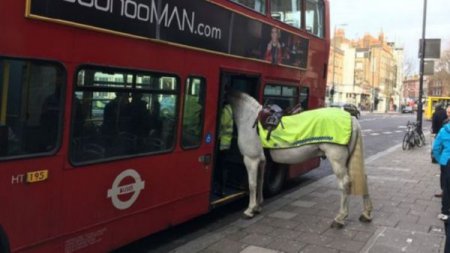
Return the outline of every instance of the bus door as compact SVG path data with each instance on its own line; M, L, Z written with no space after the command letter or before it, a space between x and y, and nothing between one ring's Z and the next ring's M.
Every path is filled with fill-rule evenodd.
M225 96L226 90L237 90L245 92L256 98L258 95L260 79L259 76L230 73L221 73L220 91L217 118L216 145L215 150L216 156L212 184L212 206L223 204L228 201L245 194L248 188L248 179L245 166L237 144L237 130L232 118L232 113L231 108L226 101Z

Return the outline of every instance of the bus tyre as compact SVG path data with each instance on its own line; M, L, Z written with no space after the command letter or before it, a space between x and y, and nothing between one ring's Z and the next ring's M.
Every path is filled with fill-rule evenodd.
M271 162L269 162L266 167L265 171L264 182L264 195L268 197L272 196L280 192L283 187L286 180L287 170L284 166Z

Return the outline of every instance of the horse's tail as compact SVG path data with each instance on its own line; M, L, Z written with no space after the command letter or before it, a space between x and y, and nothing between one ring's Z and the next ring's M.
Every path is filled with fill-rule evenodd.
M349 170L349 174L351 183L351 190L350 194L355 195L367 195L368 193L367 180L365 172L363 145L361 129L358 122L353 122L352 126L357 129L352 133L356 135L354 139L354 143L349 143L350 151L350 156L348 161L347 166ZM356 119L351 120L355 121Z

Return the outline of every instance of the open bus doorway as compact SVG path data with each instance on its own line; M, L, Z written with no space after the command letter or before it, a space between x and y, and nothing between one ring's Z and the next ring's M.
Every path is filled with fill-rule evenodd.
M228 118L231 113L229 105L227 109L226 90L239 90L257 98L259 89L260 80L259 76L231 73L221 73L220 90L218 105L216 137L217 140L215 150L216 156L212 184L212 206L223 204L234 199L242 196L246 194L248 187L248 178L242 155L240 153L237 142L237 133L236 124L232 123L233 127L231 139L227 148L221 147L220 133L222 117Z

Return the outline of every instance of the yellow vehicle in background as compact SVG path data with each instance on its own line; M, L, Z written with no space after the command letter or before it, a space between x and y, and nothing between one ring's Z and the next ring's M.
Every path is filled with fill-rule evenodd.
M428 96L426 103L426 105L424 117L427 120L431 120L432 118L432 116L435 110L435 106L438 104L440 104L444 109L450 106L450 97L442 97Z

